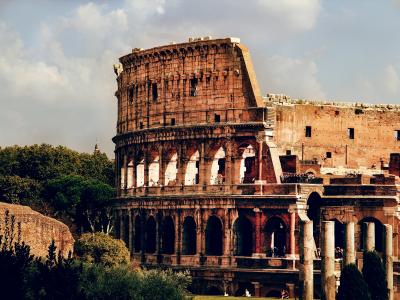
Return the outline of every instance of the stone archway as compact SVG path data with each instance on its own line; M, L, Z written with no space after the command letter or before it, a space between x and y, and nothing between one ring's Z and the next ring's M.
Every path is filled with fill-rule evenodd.
M225 153L224 149L221 147L216 151L211 164L210 177L210 184L212 185L223 184L225 180L225 164L226 162Z
M196 253L197 240L196 231L196 224L193 217L189 216L185 218L183 225L182 249L182 254L185 255L195 255Z
M187 162L185 176L185 185L195 185L199 183L199 152L197 149L190 157L189 161Z
M165 186L172 185L176 185L177 175L178 170L177 168L177 164L178 158L176 150L175 150L168 155L168 160L165 171L165 183L164 181Z
M175 249L175 229L174 222L171 216L167 216L164 220L162 226L162 250L163 254L173 254Z
M222 255L223 246L223 228L221 220L218 217L214 216L210 216L207 222L206 231L205 233L206 237L205 241L206 243L206 250L205 248L206 255L218 256Z
M240 165L240 182L243 183L254 183L256 176L256 152L253 146L249 144L244 144L239 147L239 149L242 157Z
M287 227L283 220L279 217L273 217L267 220L264 230L265 236L267 254L273 256L285 256L287 247Z
M379 252L383 252L383 226L382 222L377 219L373 217L366 217L361 220L358 223L360 235L359 244L359 249L362 250L366 247L364 247L364 243L365 227L362 225L367 222L371 222L375 224L375 250Z
M234 232L234 255L239 256L251 256L253 252L253 226L250 220L244 216L240 216L235 222L233 226Z
M150 216L147 221L146 224L146 244L145 242L146 248L146 253L152 254L156 252L156 222L154 217L152 216Z

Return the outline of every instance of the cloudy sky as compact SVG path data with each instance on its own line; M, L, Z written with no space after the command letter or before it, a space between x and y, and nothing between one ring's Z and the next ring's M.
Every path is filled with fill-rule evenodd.
M112 67L119 57L138 47L147 48L171 42L185 42L189 36L239 37L250 49L263 93L283 93L296 98L324 99L376 103L400 103L400 0L360 0L356 1L336 0L141 0L110 1L100 0L90 2L82 0L0 0L0 146L39 143L62 144L77 150L91 152L96 141L104 151L111 155L113 150L111 138L115 133L116 118L115 77Z

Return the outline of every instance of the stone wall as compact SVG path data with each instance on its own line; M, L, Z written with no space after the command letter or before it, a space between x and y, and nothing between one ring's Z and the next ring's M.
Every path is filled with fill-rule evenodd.
M0 203L0 225L1 227L0 234L4 234L4 227L5 213L8 209L10 215L15 216L15 223L21 223L21 240L30 246L32 255L45 257L47 254L48 247L54 239L58 251L60 250L64 256L67 256L70 251L73 251L74 240L67 226L61 222L49 217L47 217L37 212L26 206L16 205L4 203ZM15 225L15 233L16 235L18 226Z
M302 160L317 160L323 168L342 167L352 169L373 169L380 170L383 165L387 166L391 153L399 152L400 146L400 141L397 133L400 128L400 111L396 109L379 109L375 107L369 107L365 108L359 107L331 105L322 105L310 103L301 104L274 103L273 106L276 111L276 121L274 133L274 139L282 155L288 152L297 156ZM310 136L306 136L306 126L310 127ZM353 139L350 135L349 130L353 130Z

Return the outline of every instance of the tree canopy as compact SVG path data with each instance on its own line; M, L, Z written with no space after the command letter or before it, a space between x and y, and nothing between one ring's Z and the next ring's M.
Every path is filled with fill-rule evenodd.
M361 273L355 264L349 264L344 267L341 272L340 283L338 293L336 299L339 300L352 300L356 299L371 300L369 292L368 287Z
M387 287L387 283L385 274L385 270L381 259L376 251L366 251L363 255L363 266L362 273L365 280L369 288L372 300L387 300L389 296Z

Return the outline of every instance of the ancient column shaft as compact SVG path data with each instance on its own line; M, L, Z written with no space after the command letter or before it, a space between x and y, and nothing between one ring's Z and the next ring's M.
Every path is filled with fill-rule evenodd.
M393 233L392 226L388 224L384 224L384 258L385 268L386 274L387 286L389 293L389 300L393 300L394 299L393 278L393 243L392 245Z
M314 292L313 281L313 265L314 251L313 228L313 221L302 221L300 229L300 271L299 276L300 300L312 300Z
M321 265L321 289L322 299L327 300L335 300L336 287L335 268L335 244L334 221L322 221L322 234L321 257L322 258Z
M375 224L372 222L368 222L364 223L364 250L367 251L373 251L375 248Z
M353 264L355 264L355 251L354 230L354 222L349 222L345 224L345 239L344 260L344 265Z

